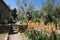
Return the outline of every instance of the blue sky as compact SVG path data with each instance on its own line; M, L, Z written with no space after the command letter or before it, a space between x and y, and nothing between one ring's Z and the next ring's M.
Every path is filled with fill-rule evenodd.
M17 8L16 4L16 0L4 0L5 3L9 6L10 6L11 9L16 8Z
M27 0L28 6L30 2L33 2L35 6L35 10L40 9L42 5L42 2L46 2L46 0ZM17 8L16 1L17 0L4 0L4 1L8 6L9 4L11 9ZM21 2L21 4L22 4L22 3Z

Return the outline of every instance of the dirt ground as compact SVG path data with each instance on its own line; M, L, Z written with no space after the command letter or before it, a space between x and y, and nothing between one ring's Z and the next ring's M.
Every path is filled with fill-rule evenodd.
M9 40L28 40L28 36L27 38L23 33L16 33L18 34L13 34L9 35Z

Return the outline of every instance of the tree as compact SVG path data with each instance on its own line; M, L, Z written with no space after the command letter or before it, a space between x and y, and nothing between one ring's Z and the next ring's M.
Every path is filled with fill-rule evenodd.
M43 12L44 18L47 20L45 21L46 23L53 22L54 21L52 17L54 14L56 8L55 7L55 0L47 0L47 2L43 5L42 10L42 14Z
M17 0L16 3L18 7L18 12L17 10L18 18L20 21L24 19L25 15L25 8L27 5L26 4L26 0L22 0L22 4L21 6L20 3L21 0Z
M19 18L21 22L21 20L28 19L26 18L27 16L26 16L27 12L31 12L34 9L34 4L31 2L29 6L27 6L28 4L26 0L22 0L22 2L21 1L22 5L21 6L19 1L21 0L17 1L18 2L17 4L18 4L18 12L17 13L18 13ZM23 15L21 16L21 15ZM18 3L19 3L19 4ZM23 17L22 17L23 16Z
M14 21L17 17L16 11L17 12L16 8L15 7L12 11L12 17Z
M28 8L29 9L27 10L32 12L34 8L34 5L31 1L30 4Z

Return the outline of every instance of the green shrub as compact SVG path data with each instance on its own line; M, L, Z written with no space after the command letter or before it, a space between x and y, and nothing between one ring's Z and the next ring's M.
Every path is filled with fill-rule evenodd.
M48 40L48 36L45 34L39 33L41 32L35 31L35 30L31 32L28 30L25 32L26 36L28 36L29 39L34 40Z

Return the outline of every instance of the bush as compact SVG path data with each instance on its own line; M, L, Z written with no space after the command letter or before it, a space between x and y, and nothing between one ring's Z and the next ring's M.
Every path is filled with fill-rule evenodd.
M29 39L34 40L48 40L48 38L47 34L44 34L34 30L30 31L31 30L26 30L25 35L26 33L26 37L27 35Z

